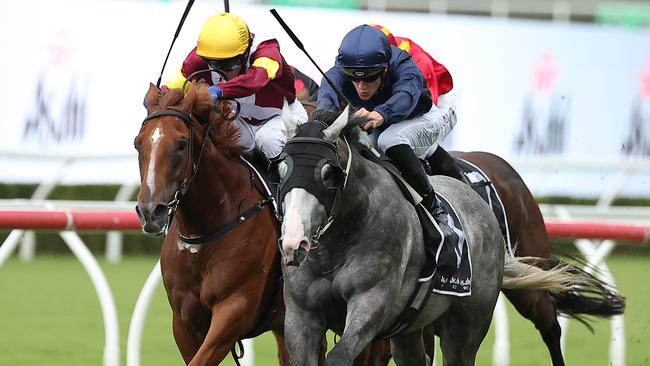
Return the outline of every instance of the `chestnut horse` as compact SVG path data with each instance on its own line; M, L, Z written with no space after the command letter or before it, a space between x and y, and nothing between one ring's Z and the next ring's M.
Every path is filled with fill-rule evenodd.
M154 235L166 234L161 253L161 266L164 284L173 313L173 334L185 363L192 365L215 365L220 363L242 338L252 337L269 330L273 331L279 347L279 364L287 365L283 336L283 307L276 306L281 290L279 256L277 248L278 224L270 198L248 164L241 159L242 148L238 143L238 129L212 108L206 84L193 84L184 97L178 89L163 94L152 83L146 96L148 114L134 143L139 155L141 185L136 209L146 233ZM221 111L229 113L228 103L220 102Z
M280 261L278 247L279 223L271 206L270 198L248 164L241 159L242 148L237 141L237 130L220 113L230 114L228 102L219 102L221 112L212 110L206 84L193 82L185 97L177 89L163 93L151 83L146 96L148 114L134 143L139 155L141 185L136 208L145 232L151 235L166 235L161 252L161 266L164 284L172 310L174 337L185 363L193 365L216 365L224 359L240 339L252 337L270 330L277 340L279 365L289 365L283 335L284 313ZM370 354L368 349L356 360L355 365L386 365L390 356L386 353Z

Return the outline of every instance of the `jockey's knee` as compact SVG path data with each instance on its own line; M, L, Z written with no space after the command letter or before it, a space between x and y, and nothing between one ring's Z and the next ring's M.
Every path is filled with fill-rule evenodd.
M286 138L283 138L279 136L267 136L263 138L256 136L256 146L270 159L276 158L281 153L284 146L286 142Z
M383 133L385 134L380 134L377 140L377 148L383 153L385 153L387 149L393 146L404 144L406 144L410 146L410 142L405 138L400 135L402 134L387 134Z

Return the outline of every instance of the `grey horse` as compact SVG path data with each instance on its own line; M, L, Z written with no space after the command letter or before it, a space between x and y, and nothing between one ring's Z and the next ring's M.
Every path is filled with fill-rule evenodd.
M361 157L347 141L365 136L353 117L349 122L347 109L329 126L316 121L297 126L288 113L282 113L289 140L283 154L273 165L271 170L280 184L280 200L284 217L280 245L282 251L286 309L285 336L292 366L317 366L320 347L328 328L342 337L327 356L325 366L352 365L353 360L368 343L388 330L408 304L424 262L423 234L415 209L404 197L393 178L384 168ZM539 279L519 275L537 270L512 257L504 257L504 243L496 219L489 208L473 190L458 181L445 177L431 177L432 184L453 206L461 221L469 247L473 274L471 295L466 297L432 294L421 311L408 328L390 338L392 355L397 365L430 365L431 361L425 352L421 328L435 321L436 332L440 337L444 365L474 365L477 351L488 330L505 273L511 281L507 288L538 287ZM544 288L566 289L571 279L559 278L561 273L546 272ZM288 146L301 146L289 153Z
M284 265L286 313L286 339L292 365L317 365L319 347L328 328L341 335L340 340L327 356L326 365L351 365L354 358L374 338L390 327L407 305L424 262L424 249L421 229L414 207L403 198L402 192L385 169L364 159L344 141L336 144L336 159L349 167L344 174L345 186L340 195L341 207L335 207L337 192L329 192L331 197L318 197L302 187L293 188L280 197L284 215L281 244L285 262L295 265ZM450 200L456 209L466 230L466 240L470 243L474 285L472 295L466 298L432 295L426 307L409 329L391 339L392 353L397 365L426 365L430 363L424 351L421 328L439 318L439 330L445 364L469 365L474 363L475 355L488 329L501 285L504 258L503 241L495 218L487 206L470 188L450 179L439 177L432 182L440 193ZM315 121L301 127L300 137L336 143L342 130L348 123L347 108L330 127L324 128ZM322 166L321 176L324 186L336 186L340 178L333 160ZM300 164L292 162L281 161L277 167L279 178L286 183ZM286 115L285 122L289 139L296 137L297 125ZM337 209L335 219L331 214L333 209Z

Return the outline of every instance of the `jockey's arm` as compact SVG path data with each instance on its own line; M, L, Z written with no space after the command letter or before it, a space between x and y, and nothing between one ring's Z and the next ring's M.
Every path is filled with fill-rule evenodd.
M162 88L166 87L170 89L178 89L182 88L188 76L189 76L194 72L201 70L208 70L208 65L201 57L196 54L196 49L194 47L186 57L181 67L166 83ZM212 82L208 72L200 74L202 78L211 84Z
M384 124L389 125L403 120L410 116L420 101L424 81L421 73L413 60L407 53L403 52L398 58L389 70L391 78L395 81L392 87L392 95L386 102L374 108L374 110L380 113L385 119ZM429 105L423 113L431 109Z
M186 80L186 78L183 74L180 68L166 83L163 87L163 88L174 89L180 89L183 85Z

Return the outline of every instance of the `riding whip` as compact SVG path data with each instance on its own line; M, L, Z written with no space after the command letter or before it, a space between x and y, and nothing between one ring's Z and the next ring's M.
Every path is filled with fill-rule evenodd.
M324 78L340 98L346 102L349 106L353 106L351 102L345 97L341 91L327 76L309 54L304 47L302 43L294 33L283 20L275 9L270 9L270 11L299 49L303 51L308 58L323 76Z
M194 0L189 0L178 26L171 44L164 62L158 79L156 85L159 89L164 70L172 49L175 42L185 21L194 2Z

